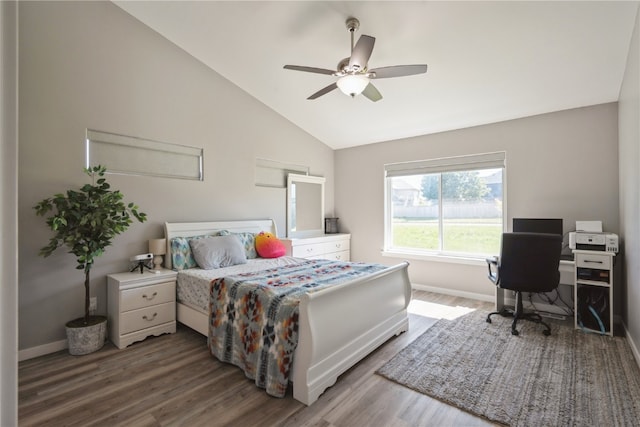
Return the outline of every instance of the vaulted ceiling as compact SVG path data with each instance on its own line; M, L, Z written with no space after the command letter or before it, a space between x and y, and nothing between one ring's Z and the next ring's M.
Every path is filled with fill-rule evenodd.
M296 125L334 149L445 131L589 105L617 101L638 6L638 2L618 1L508 1L434 2L430 1L342 2L337 1L229 2L207 1L114 1L118 6ZM361 26L355 37L366 34L377 38L369 63L370 69L399 64L429 64L426 74L372 81L384 98L376 103L360 95L352 98L336 90L312 101L305 98L336 80L334 76L286 70L282 66L289 64L335 69L340 60L350 55L350 37L344 22L350 17L357 17Z

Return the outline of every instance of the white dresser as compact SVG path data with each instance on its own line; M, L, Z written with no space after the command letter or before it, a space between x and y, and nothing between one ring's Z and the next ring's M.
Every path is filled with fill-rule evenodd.
M291 256L310 259L325 259L345 261L350 261L350 234L341 234L325 234L320 236L301 238L289 238L281 239L287 250L286 255Z
M108 276L108 311L109 333L110 340L121 349L148 336L166 333L174 333L176 329L176 281L177 273L163 268L159 273L145 270L142 274L138 271L113 274Z

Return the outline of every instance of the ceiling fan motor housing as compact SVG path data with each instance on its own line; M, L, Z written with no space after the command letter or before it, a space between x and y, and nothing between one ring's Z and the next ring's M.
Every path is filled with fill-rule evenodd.
M349 57L343 59L338 63L337 67L337 71L340 72L345 72L345 74L348 70L348 67L350 59Z

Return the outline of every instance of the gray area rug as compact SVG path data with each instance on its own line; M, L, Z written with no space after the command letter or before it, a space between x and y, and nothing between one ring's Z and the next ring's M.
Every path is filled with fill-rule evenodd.
M551 321L552 333L548 338L543 335L541 326L525 321L518 323L519 337L510 334L511 320L497 315L492 317L493 324L485 321L487 312L476 311L454 320L440 320L376 372L395 382L492 421L513 426L640 426L640 371L626 339L621 337L610 337L583 333L557 321Z

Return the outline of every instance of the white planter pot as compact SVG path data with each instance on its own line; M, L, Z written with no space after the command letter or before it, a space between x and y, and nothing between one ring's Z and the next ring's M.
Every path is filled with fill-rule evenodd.
M68 326L76 321L68 322L66 326L66 332L68 343L68 350L71 355L85 355L96 351L103 347L106 339L107 331L107 318L103 316L92 316L92 318L99 318L95 324L91 324L87 326Z

